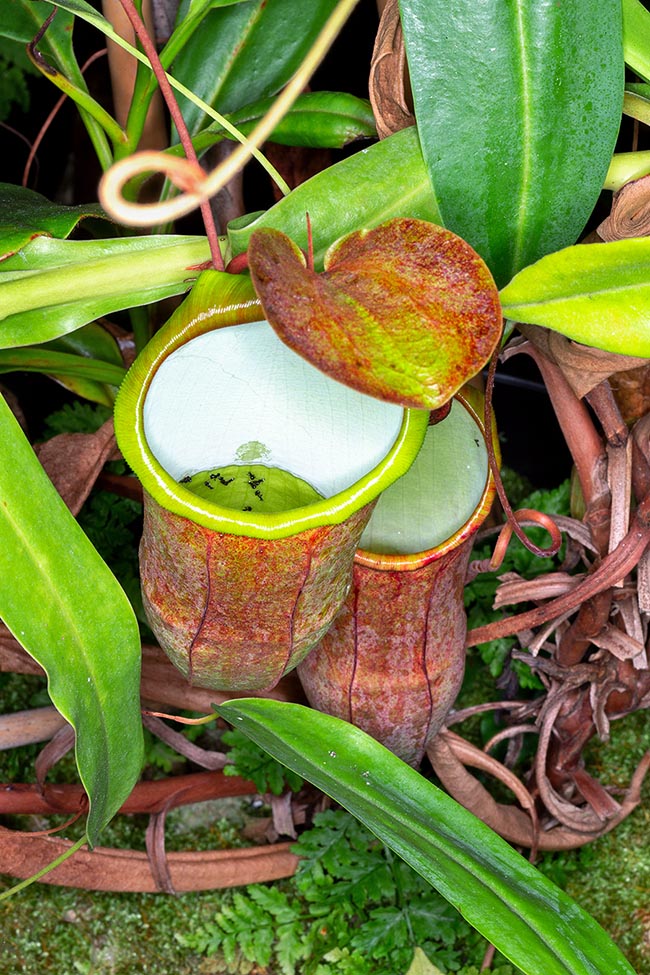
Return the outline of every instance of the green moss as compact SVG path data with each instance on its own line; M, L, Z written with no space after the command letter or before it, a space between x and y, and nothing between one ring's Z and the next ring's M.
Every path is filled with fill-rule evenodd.
M627 819L612 832L579 850L546 856L541 868L594 916L611 935L640 975L650 975L650 778L642 789L642 803ZM650 736L650 713L642 711L613 723L610 743L592 742L586 753L586 768L606 785L621 790L627 786L634 769L646 750Z

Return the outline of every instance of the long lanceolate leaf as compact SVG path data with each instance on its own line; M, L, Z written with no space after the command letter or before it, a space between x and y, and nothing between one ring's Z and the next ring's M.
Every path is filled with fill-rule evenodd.
M142 765L142 734L139 711L140 639L134 614L121 587L71 515L39 463L5 401L0 396L0 440L6 460L0 467L0 617L18 640L46 671L52 702L76 730L76 757L80 775L91 802L86 831L91 844L131 791Z
M207 239L200 237L168 236L146 236L93 241L59 240L39 236L15 255L0 263L0 348L9 348L43 342L58 338L100 317L123 309L151 303L189 290L198 273L195 267L210 257Z
M217 709L219 713L287 766L302 775L347 808L444 895L495 946L527 975L633 975L633 970L600 926L577 904L541 874L479 820L363 732L345 722L298 705L267 700L247 699L229 702Z
M248 2L215 9L209 12L173 64L173 76L220 112L232 112L254 101L274 94L290 80L335 6L337 0L274 0L273 4L264 0L248 0ZM199 109L182 98L179 102L189 129L193 134L208 121Z
M420 139L444 225L468 241L485 259L500 287L518 271L545 254L575 242L590 215L603 184L619 128L624 84L621 0L482 0L399 0Z

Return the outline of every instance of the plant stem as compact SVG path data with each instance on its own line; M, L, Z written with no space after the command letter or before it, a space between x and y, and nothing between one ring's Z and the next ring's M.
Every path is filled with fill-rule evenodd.
M9 898L37 881L71 857L83 847L87 844L87 839L84 837L77 841L67 850L61 855L32 876L21 881L17 884L7 890L0 893L0 902Z
M36 68L78 104L80 115L89 135L102 169L106 171L113 163L113 158L106 136L107 131L114 143L116 139L124 141L124 134L115 121L88 93L68 79L56 68L49 64L38 49L39 44L55 16L58 8L55 8L41 26L33 40L27 46L26 51L29 58ZM82 69L79 73L81 82L85 84ZM84 67L88 65L95 58L91 58Z
M278 124L304 89L355 6L359 0L340 0L298 70L268 112L251 133L245 144L238 146L227 159L206 177L195 167L170 166L173 160L160 153L142 153L119 162L105 175L100 186L100 195L105 206L115 219L134 225L147 226L176 219L190 212L204 200L214 195L238 172L251 156L253 149L259 147ZM143 171L151 171L155 166L168 175L176 177L176 184L186 191L183 195L155 206L140 206L128 203L121 194L122 188L126 182ZM126 3L132 0L121 0Z
M187 128L157 52L138 13L132 0L121 0L122 5L138 37L149 60L172 118L179 134L187 159L199 168L199 162ZM224 270L224 265L215 224L208 198L199 205L210 247L213 265L216 270Z

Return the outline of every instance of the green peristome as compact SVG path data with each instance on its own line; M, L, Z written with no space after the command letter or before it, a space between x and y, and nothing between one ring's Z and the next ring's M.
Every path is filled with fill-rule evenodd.
M593 245L577 245L547 256L519 273L500 293L504 315L514 320L547 327L581 343L612 352L646 358L650 357L650 238L636 238Z
M633 970L611 939L589 914L476 817L364 732L341 720L295 704L248 699L228 702L215 709L222 717L278 759L344 806L428 881L490 942L526 975L634 975Z
M499 286L539 257L576 242L598 199L618 135L624 87L623 35L620 0L564 0L560 3L526 0L516 3L433 0L400 0L401 18L419 136L442 223L471 244L486 261ZM636 0L626 0L626 7L642 7Z
M188 350L190 343L230 326L252 327L264 317L249 277L209 271L203 273L185 302L149 343L131 368L119 392L115 415L116 433L122 452L148 493L166 509L208 528L228 533L269 539L287 537L303 530L326 524L340 524L351 514L372 501L390 484L408 469L421 445L427 428L428 414L423 410L402 410L394 406L395 438L380 462L346 487L330 493L304 470L290 470L293 474L306 480L324 496L323 500L286 512L237 512L208 501L198 501L178 480L188 473L212 465L242 460L289 468L268 458L264 444L259 443L259 455L252 447L253 439L245 434L243 446L253 450L248 456L204 458L206 463L191 465L184 463L176 475L170 470L181 461L170 455L166 467L153 452L147 438L146 407L152 400L150 394L163 371L169 369L175 354ZM171 396L179 396L178 403L194 410L195 391L183 388L184 365L166 384ZM241 416L250 416L260 392L249 386L241 403ZM206 452L219 444L218 427L210 427ZM170 400L164 414L172 424L179 411ZM217 380L206 366L207 395ZM301 363L278 340L277 345L291 362ZM155 435L165 439L167 428L164 421ZM369 404L384 411L388 407L368 398ZM151 428L157 424L156 408L152 407ZM333 383L332 390L341 396L341 384ZM288 431L282 431L282 439L292 441ZM197 363L205 357L198 354L190 357Z
M452 401L450 412L443 420L428 428L423 446L408 472L382 493L361 541L361 549L376 556L388 556L387 564L401 557L406 565L416 563L418 555L449 545L467 525L472 533L488 512L492 501L492 491L485 497L489 476L488 461L483 432L483 399L478 390L468 386ZM498 440L493 444L498 452Z
M246 251L252 234L257 229L270 228L283 232L305 253L308 248L308 232L305 214L309 213L312 232L315 268L322 267L325 251L338 239L361 228L370 229L394 217L408 216L438 224L442 222L422 156L417 130L411 126L333 165L303 183L267 211L257 214L250 214L230 222L228 226L228 241L233 256Z

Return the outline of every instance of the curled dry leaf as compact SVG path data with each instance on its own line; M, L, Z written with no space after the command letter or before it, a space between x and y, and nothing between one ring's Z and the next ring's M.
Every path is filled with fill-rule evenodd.
M407 67L405 50L397 0L388 0L382 13L372 55L369 80L369 95L376 121L378 135L382 139L402 129L415 124Z
M111 418L95 433L86 434L74 433L57 435L37 448L37 455L46 472L73 515L77 515L90 492L106 461L118 456L113 429L113 422Z
M606 242L628 238L646 236L650 234L650 176L644 176L639 179L631 181L623 186L614 196L610 215L600 224L597 230L599 236Z
M325 257L325 270L321 275L306 267L304 255L288 237L273 229L257 230L251 237L248 254L252 280L268 321L286 344L326 374L351 387L382 400L413 408L437 409L485 365L500 339L502 322L498 293L488 267L469 245L450 231L425 221L397 218L372 230L354 232L332 246Z

